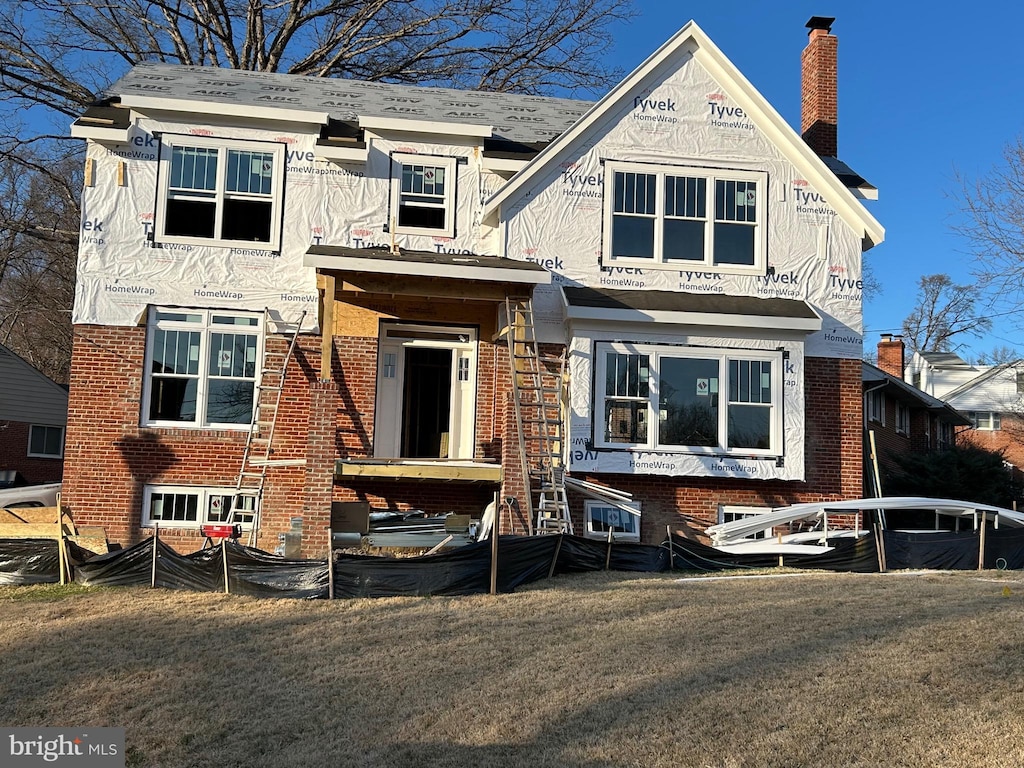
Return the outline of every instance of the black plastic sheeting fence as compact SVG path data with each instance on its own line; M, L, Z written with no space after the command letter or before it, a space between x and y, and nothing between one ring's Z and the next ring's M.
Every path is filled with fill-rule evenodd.
M286 559L231 542L185 555L151 538L129 548L87 559L88 553L68 543L77 584L96 586L151 586L194 591L226 591L230 593L262 597L327 599L332 576L327 561ZM728 554L677 535L661 546L597 541L569 535L532 537L501 536L498 545L497 589L509 593L523 585L556 574L605 570L645 572L687 571L703 572L779 566L779 556ZM337 554L332 562L335 598L479 594L490 591L491 543L481 542L442 553L408 558L391 558ZM886 530L884 537L887 568L977 569L980 543L978 532L904 533ZM0 540L0 585L58 582L57 542L52 540ZM875 539L871 536L834 540L833 550L821 555L785 556L782 563L788 567L853 572L877 572L879 568ZM1024 529L987 529L985 544L985 568L1024 569Z

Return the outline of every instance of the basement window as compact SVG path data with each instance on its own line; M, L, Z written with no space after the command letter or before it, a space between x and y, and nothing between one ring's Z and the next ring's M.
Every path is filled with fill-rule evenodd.
M213 310L152 308L150 312L146 352L146 373L142 407L143 426L214 427L240 429L249 427L256 401L257 361L261 359L261 321L258 315Z
M453 237L455 232L455 211L456 157L447 157L397 153L392 155L392 193L391 206L396 234L412 234Z
M585 505L585 537L594 539L607 540L610 531L612 535L613 541L640 541L640 502L630 502L623 505L629 509L594 500L586 500Z
M160 187L157 205L157 224L155 239L159 242L230 246L279 250L284 168L284 144L244 141L232 142L202 137L164 135L160 150Z
M227 522L235 492L233 488L160 485L148 485L144 487L142 527L153 527L158 524L161 528L197 528L202 525ZM246 527L252 524L254 498L246 497L235 516L234 522Z

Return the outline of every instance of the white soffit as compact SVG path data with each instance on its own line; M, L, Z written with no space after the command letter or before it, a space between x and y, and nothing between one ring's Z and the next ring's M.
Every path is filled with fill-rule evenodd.
M695 312L664 310L630 309L617 309L594 307L583 307L570 305L565 308L568 320L600 321L618 323L654 323L716 327L762 328L776 330L800 331L808 333L820 331L822 324L821 317L809 318Z
M329 113L281 107L270 107L240 104L230 104L218 102L127 94L121 97L121 105L140 110L160 110L176 112L187 112L196 115L216 115L237 118L259 119L320 125L326 125Z
M692 19L636 69L601 99L570 128L539 153L526 167L487 201L483 212L484 220L493 222L503 204L519 194L540 171L588 133L608 113L643 81L673 56L688 53L708 71L765 134L817 189L826 190L825 197L843 219L862 235L869 247L880 243L884 238L884 228L858 201L856 196L838 179L699 27Z
M360 146L347 146L341 143L334 145L318 143L314 148L314 155L318 158L329 160L344 162L357 162L361 163L366 162L368 155L368 148L366 145Z

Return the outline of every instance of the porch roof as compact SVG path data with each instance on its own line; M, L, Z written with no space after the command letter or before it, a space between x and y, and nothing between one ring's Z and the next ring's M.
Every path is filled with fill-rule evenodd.
M393 253L387 248L354 248L330 245L312 245L304 255L304 265L331 270L380 274L536 285L551 283L550 273L542 266L534 263L501 257L470 254L458 254L403 250Z
M626 322L656 322L691 325L754 327L811 332L821 330L822 319L806 301L773 297L763 298L717 294L699 294L664 291L603 289L563 286L562 290L566 307L567 317L571 320L596 320Z

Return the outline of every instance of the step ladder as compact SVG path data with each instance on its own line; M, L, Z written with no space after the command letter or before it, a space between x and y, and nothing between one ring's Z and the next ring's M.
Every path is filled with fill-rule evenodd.
M269 310L265 308L263 320L263 363L256 389L257 406L254 408L227 522L232 523L251 522L248 540L249 546L255 546L260 520L263 493L269 467L303 466L306 459L273 459L273 442L288 365L294 354L299 334L307 311L303 311L296 323L276 323L279 330L282 326L288 328L289 344L284 352L268 350L266 345L271 320Z
M529 533L574 533L564 481L564 429L562 412L566 366L565 351L559 357L541 356L537 341L531 300L506 297L504 333L509 350L519 454L527 490L527 520L533 520L536 511L536 527ZM558 373L550 372L553 366Z

